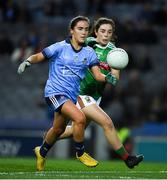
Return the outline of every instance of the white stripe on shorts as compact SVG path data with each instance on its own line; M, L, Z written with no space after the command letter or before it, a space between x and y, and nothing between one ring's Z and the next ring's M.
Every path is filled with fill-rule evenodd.
M56 109L59 105L59 104L57 100L54 96L48 98L50 99L50 100L55 107Z

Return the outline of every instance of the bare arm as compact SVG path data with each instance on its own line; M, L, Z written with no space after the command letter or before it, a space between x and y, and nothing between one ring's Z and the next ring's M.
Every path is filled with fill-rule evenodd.
M17 72L18 74L22 74L25 70L27 67L31 66L31 64L37 63L45 60L45 58L43 54L42 53L38 53L33 55L32 55L26 60L21 63L18 68Z
M35 54L30 56L27 60L32 64L44 61L45 59L44 55L40 52L40 53Z
M106 75L105 75L102 73L101 72L98 66L93 66L91 69L92 72L96 80L102 82L107 82L115 86L117 84L119 76L119 71L117 70L115 70L111 71L115 74L112 74L111 72Z
M112 75L114 75L119 81L120 75L120 70L112 69L111 70Z
M102 82L106 82L105 76L106 77L104 74L102 74L98 66L93 66L91 69L92 72L96 80Z

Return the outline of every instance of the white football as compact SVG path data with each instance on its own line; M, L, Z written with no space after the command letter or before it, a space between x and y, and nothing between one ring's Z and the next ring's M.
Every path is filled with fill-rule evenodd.
M113 50L109 51L108 56L107 54L107 59L106 59L108 64L111 68L120 70L125 68L128 65L129 59L127 52L124 49L120 48L114 48Z

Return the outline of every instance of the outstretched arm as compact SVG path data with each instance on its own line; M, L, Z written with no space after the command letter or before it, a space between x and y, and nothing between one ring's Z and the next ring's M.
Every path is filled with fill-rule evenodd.
M93 66L91 69L92 72L96 80L102 82L106 82L111 84L115 86L117 84L118 80L118 79L115 75L114 76L111 72L106 75L105 75L102 73L101 72L98 66Z
M40 62L44 60L45 60L45 57L44 56L41 52L30 56L27 60L28 61L32 64Z
M27 67L31 66L31 64L37 63L42 61L46 59L45 58L43 54L42 53L39 53L32 55L27 59L22 62L19 66L17 71L19 75L20 74L23 73Z
M111 74L115 76L119 81L120 78L120 70L115 69L111 69Z
M106 82L105 76L106 77L104 74L102 74L98 66L93 66L92 65L91 70L93 74L95 79L98 81L102 82Z

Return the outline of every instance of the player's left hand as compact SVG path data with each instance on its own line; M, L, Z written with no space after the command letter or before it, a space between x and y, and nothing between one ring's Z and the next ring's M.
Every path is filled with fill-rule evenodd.
M118 80L115 76L115 75L110 74L112 73L108 73L105 78L107 82L115 86L116 86L117 82L118 82Z
M27 60L23 61L19 66L17 72L19 74L23 73L27 67L28 67L32 64Z

